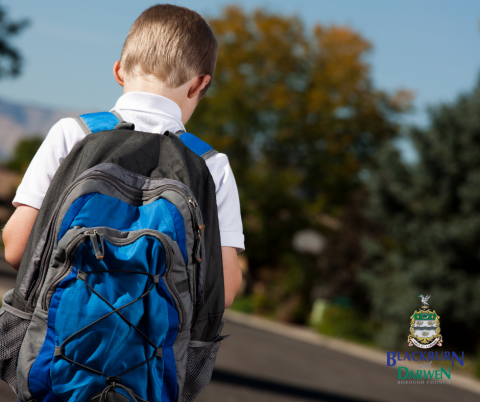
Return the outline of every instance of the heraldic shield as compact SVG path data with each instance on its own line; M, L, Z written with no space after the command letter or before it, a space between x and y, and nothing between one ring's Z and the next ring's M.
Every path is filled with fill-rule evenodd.
M411 317L410 335L408 337L409 346L415 345L420 348L425 349L430 348L436 345L442 346L443 339L440 333L440 317L435 311L430 309L428 302L430 295L426 296L420 295L423 305L420 310L416 310Z

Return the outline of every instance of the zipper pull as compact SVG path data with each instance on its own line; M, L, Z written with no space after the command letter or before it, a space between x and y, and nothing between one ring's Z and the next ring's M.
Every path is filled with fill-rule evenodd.
M206 226L202 224L199 228L197 232L195 244L195 257L198 262L201 262L202 260L201 254L202 234L205 227Z
M97 260L103 260L104 256L104 240L103 235L100 231L94 230L92 231L88 231L84 232L85 234L86 235L90 237L91 243L95 253ZM99 239L99 241L98 240L97 240L97 234ZM99 242L100 240L100 248L99 246Z
M197 262L202 262L201 249L202 236L205 226L201 219L200 212L198 207L198 203L196 201L193 197L189 197L188 202L193 205L194 209L195 216L194 217L197 228L196 238L195 243L195 248L194 255Z
M205 227L202 220L200 215L200 211L198 207L198 203L196 201L193 197L189 197L189 202L194 206L195 218L194 216L196 223L195 221L198 230L197 237L198 238L200 239L202 237L202 233Z
M203 261L202 260L201 255L201 232L202 231L198 230L196 239L195 244L195 253L194 251L195 259L199 262Z
M101 255L100 258L98 256L97 259L100 259L104 260L103 259L105 253L104 240L104 236L102 232L98 230L95 231L99 238L100 247L101 251Z

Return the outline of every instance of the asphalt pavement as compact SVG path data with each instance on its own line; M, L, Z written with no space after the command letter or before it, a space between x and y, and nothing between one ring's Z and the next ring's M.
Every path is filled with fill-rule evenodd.
M311 401L332 402L470 402L480 401L480 395L451 385L440 384L434 385L399 385L396 370L375 362L360 358L347 353L286 336L287 326L283 335L281 328L274 333L238 320L227 320L223 333L232 335L223 341L211 383L197 401L204 402L303 402ZM14 273L0 257L0 295L14 286ZM15 396L5 383L0 382L0 402L15 402ZM456 381L453 374L451 384Z
M212 381L203 394L198 398L198 402L245 402L249 401L262 402L304 402L311 401L334 402L444 402L471 402L480 400L480 395L449 385L398 385L397 370L386 367L386 356L384 365L360 359L325 347L311 344L249 326L228 321L223 332L232 336L224 340L218 358ZM452 374L452 383L456 380Z

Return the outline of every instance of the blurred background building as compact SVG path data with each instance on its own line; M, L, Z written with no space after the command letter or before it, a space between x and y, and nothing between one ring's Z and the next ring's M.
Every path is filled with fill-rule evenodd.
M214 81L186 128L228 155L239 187L247 251L240 256L244 282L232 310L311 328L318 333L378 349L406 350L411 313L420 306L419 294L432 294L431 304L441 317L445 348L466 352L465 375L480 376L480 128L480 33L478 27L480 4L476 1L428 1L418 2L281 0L277 1L250 0L240 2L219 0L180 2L207 17L221 45ZM147 1L121 2L87 0L77 4L58 0L46 2L0 1L0 218L2 226L13 211L10 202L25 170L51 126L60 118L112 108L121 93L110 72L117 59L131 23L151 3ZM342 391L317 392L309 400L330 400ZM386 391L380 400L429 400L412 391L411 399L396 399ZM284 400L307 400L309 394L298 393ZM456 397L448 392L441 397Z

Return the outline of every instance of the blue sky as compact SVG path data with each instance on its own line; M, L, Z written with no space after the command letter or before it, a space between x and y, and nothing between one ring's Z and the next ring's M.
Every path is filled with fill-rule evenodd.
M260 7L284 14L296 14L310 26L318 22L324 24L345 24L352 27L373 43L374 49L370 57L375 86L392 91L402 88L414 90L416 110L407 120L419 123L425 122L424 106L453 99L459 92L472 88L480 70L480 2L476 0L449 1L441 0L402 1L372 0L277 0L273 1L247 0L240 2L217 0L183 1L173 2L194 9L205 16L216 16L226 4L237 4L248 10ZM25 56L24 74L17 79L0 81L0 98L64 109L103 110L110 109L121 94L121 88L115 83L111 72L114 61L118 59L128 29L138 15L154 2L142 0L129 1L115 0L85 0L75 2L70 0L4 0L3 3L14 18L28 17L32 24L15 42Z

